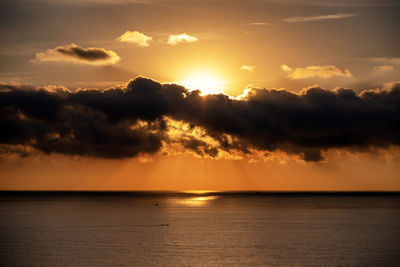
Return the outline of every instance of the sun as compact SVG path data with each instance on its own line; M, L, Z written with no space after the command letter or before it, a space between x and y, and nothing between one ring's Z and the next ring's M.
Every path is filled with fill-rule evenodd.
M213 74L205 73L195 73L197 74L193 74L178 82L178 84L180 84L187 88L188 90L192 91L196 90L200 90L202 95L217 94L223 93L225 83L227 82L220 79L219 79L215 76Z

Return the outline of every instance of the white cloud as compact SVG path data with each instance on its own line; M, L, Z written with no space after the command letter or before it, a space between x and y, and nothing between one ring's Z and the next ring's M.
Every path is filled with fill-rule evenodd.
M199 39L197 37L189 35L185 33L177 35L175 35L171 34L168 39L167 44L172 45L176 45L180 43L189 42L197 42Z
M286 72L292 72L292 68L291 68L287 65L281 65L281 69Z
M149 42L152 41L152 37L148 36L143 33L136 31L126 31L124 34L117 38L120 42L125 42L134 43L138 45L138 46L147 47L150 45Z
M294 70L287 65L282 65L281 68L284 71L288 73L287 77L293 79L302 79L318 77L321 78L329 78L337 76L338 77L349 77L347 78L353 77L351 72L347 69L341 70L335 66L331 65L319 66L307 66L303 68L298 68L294 69Z
M246 65L242 65L241 68L242 71L246 71L253 72L255 68L255 66Z
M296 17L287 18L283 21L290 23L303 22L320 21L323 20L340 19L357 16L357 14L349 13L341 13L337 14L333 14L316 16Z

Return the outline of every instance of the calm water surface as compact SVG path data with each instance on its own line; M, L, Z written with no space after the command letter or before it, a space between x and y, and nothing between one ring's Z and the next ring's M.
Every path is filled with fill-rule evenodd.
M216 194L207 195L131 193L127 194L111 194L12 195L0 194L0 266L6 266L280 266L400 266L400 195L322 195Z

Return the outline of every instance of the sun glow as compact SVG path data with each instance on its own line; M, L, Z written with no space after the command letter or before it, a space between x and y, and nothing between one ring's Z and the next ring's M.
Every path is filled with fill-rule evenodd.
M217 191L207 190L185 190L187 191L183 191L183 193L194 194L203 194L214 193Z
M200 74L195 74L187 77L179 82L177 83L182 85L191 91L198 90L200 90L202 95L216 94L223 93L224 87L224 86L227 82L220 79L211 74L205 73L198 73Z
M198 207L199 206L204 206L208 204L209 204L209 202L218 198L218 196L203 196L201 197L193 197L181 199L177 200L176 203L179 204L186 206Z

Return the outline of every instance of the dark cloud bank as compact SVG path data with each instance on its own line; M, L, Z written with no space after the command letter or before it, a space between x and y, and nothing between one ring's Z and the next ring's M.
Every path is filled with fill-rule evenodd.
M108 158L118 158L133 157L143 153L151 154L160 151L164 143L169 143L167 118L188 123L193 127L198 126L204 128L208 136L218 141L216 145L207 144L203 141L194 137L182 139L180 143L187 149L214 157L221 151L238 151L245 154L252 150L273 151L279 150L291 154L299 154L306 161L319 161L323 159L321 152L331 149L361 150L376 147L387 147L393 145L400 145L400 85L395 85L389 90L375 90L365 91L358 95L352 90L344 89L330 91L319 88L310 88L301 94L297 94L282 90L251 89L243 99L236 100L223 95L201 96L198 91L189 92L183 87L172 84L161 84L146 78L139 77L130 82L125 88L112 88L105 90L91 90L74 92L58 89L37 88L5 84L0 85L0 144L30 146L46 153L57 153Z

